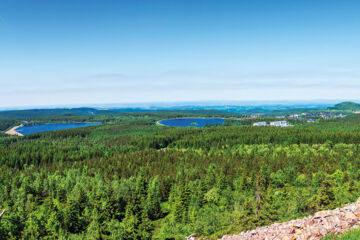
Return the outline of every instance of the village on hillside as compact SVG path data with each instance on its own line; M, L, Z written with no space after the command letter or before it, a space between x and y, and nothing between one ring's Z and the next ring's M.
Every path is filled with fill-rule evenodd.
M287 115L278 115L274 116L270 115L255 114L250 116L250 118L267 118L265 117L279 119L279 121L270 121L269 123L266 121L261 121L253 123L253 126L262 127L266 126L281 127L290 127L295 125L291 124L287 121L286 120L298 121L302 121L308 123L317 123L321 119L327 120L332 119L338 119L347 117L347 115L342 113L326 112L316 112L314 113L303 113Z

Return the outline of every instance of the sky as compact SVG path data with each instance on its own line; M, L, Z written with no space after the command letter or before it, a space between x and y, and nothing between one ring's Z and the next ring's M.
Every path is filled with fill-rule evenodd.
M239 0L235 1L223 0L112 0L0 0L0 108L28 106L51 106L149 102L231 101L308 100L330 99L335 100L360 99L360 1L344 0Z

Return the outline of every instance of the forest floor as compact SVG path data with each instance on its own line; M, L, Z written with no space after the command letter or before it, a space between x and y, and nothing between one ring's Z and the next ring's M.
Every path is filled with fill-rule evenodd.
M16 136L23 136L23 135L17 132L16 133L16 129L23 126L24 125L19 125L14 127L13 127L9 130L5 132L6 134Z
M358 200L356 203L350 204L340 208L318 212L313 215L306 218L294 220L282 223L276 223L272 225L251 230L234 235L226 235L220 239L223 240L263 240L267 239L280 240L319 240L328 234L339 234L360 227L360 203Z

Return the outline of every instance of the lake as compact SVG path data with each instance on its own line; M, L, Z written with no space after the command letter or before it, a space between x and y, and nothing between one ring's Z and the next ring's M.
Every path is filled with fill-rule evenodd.
M183 119L168 119L159 121L159 123L166 126L177 127L202 127L206 125L214 125L218 124L220 125L227 119L219 118L185 118Z
M75 128L91 126L97 125L101 125L101 123L58 123L56 124L44 124L28 126L25 126L17 128L16 131L17 132L23 135L27 135L35 133L51 131L68 129Z

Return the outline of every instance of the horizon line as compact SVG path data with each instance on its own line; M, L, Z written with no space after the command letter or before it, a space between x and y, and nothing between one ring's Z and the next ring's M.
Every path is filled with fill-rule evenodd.
M313 104L318 105L329 105L336 104L342 102L353 102L360 103L360 99L326 99L304 100L298 99L300 100L215 100L193 101L176 101L162 102L158 101L150 102L139 102L117 103L95 103L73 104L66 104L44 105L29 105L2 107L0 107L0 111L23 110L46 109L61 109L84 108L93 108L97 109L108 108L116 109L133 108L131 109L138 108L149 109L158 107L158 108L181 107L192 106L201 107L224 106L264 106L281 105L285 106L298 105L309 105Z

